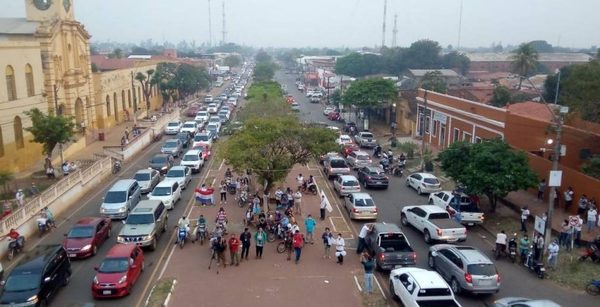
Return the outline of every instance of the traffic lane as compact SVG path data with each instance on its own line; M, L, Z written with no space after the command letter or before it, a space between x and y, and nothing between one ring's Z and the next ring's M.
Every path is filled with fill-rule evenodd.
M53 301L56 306L67 306L78 303L93 301L90 288L95 271L94 267L98 266L104 258L109 249L116 243L116 237L123 226L121 221L115 220L112 224L112 237L102 245L96 256L88 259L72 261L73 275L69 286L60 291ZM78 219L87 216L98 216L100 204L105 193L117 180L132 178L137 170L147 168L149 159L155 154L159 152L164 141L152 144L137 157L124 165L124 169L101 185L102 189L90 196L74 214L52 234L54 236L47 239L51 242L62 242L62 237ZM168 247L169 241L173 231L169 231L158 240L157 250L152 252L145 250L145 274L141 274L140 277L129 296L119 300L119 304L134 306L142 294L146 284L150 282L150 274L160 259L161 252ZM199 181L199 175L194 175L191 184L183 191L182 199L169 214L169 229L172 229L183 212L183 208L189 199L193 197L193 189ZM94 301L97 306L114 304L113 300L107 301ZM148 199L144 195L141 199ZM180 163L178 158L176 164Z

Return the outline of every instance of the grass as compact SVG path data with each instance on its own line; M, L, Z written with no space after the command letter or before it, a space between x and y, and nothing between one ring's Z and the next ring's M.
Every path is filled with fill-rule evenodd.
M161 279L156 282L148 300L147 307L162 307L166 299L168 294L171 290L172 285L175 278L171 277L166 277Z
M485 228L489 230L492 234L499 233L502 229L509 235L516 232L519 233L520 227L520 222L517 218L513 217L503 216L496 214L485 214Z
M360 292L362 303L362 305L366 307L379 307L388 306L388 302L387 301L379 290L376 284L374 284L374 290L372 294L368 294L364 292ZM359 283L364 290L364 282L363 278L358 278Z
M564 249L559 252L559 257L558 264L556 269L547 269L547 278L561 285L578 290L585 290L585 286L593 279L597 279L600 274L600 265L589 260L581 262L578 259L582 253L578 249L568 252Z

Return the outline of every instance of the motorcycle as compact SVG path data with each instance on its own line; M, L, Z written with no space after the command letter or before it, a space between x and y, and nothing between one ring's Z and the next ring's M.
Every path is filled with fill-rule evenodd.
M202 223L204 224L198 224L195 229L195 238L194 242L196 241L200 241L200 243L202 246L205 240L206 240L206 236L207 230L206 224Z
M496 243L494 251L495 259L499 259L502 255L506 256L507 255L506 250L506 245L502 244Z
M9 239L8 251L8 255L7 256L9 261L11 261L14 257L16 255L23 251L25 240L23 236L20 236L19 238L15 240L13 239Z
M118 160L117 160L113 163L112 172L114 174L118 173L121 169L122 165L121 167L121 162Z
M178 228L178 243L181 249L183 248L187 235L187 226L185 227Z
M403 175L403 171L404 167L401 165L396 165L392 167L390 171L394 176L398 177L402 177Z
M534 258L533 245L531 245L529 251L526 256L525 263L524 261L524 266L536 274L538 278L543 279L545 275L545 268L543 262L539 261L535 261Z
M586 288L586 292L591 295L595 296L599 294L600 294L600 280L591 280L590 283L587 284Z
M246 191L242 191L242 192L238 200L238 205L241 209L242 208L248 203L248 193Z
M306 190L310 192L314 195L317 195L318 193L317 187L315 183L307 185L307 189Z
M389 174L390 172L390 164L388 160L384 158L382 158L381 162L380 160L380 165L382 169L383 169L386 174Z
M596 239L594 242L590 243L586 249L583 254L579 259L579 261L584 261L589 258L594 262L596 262L600 263L600 249L598 249L598 243L599 242L595 241L599 239Z
M47 232L50 230L50 227L49 227L47 218L46 218L41 217L36 220L39 232L39 236L41 237Z
M516 260L517 254L517 244L516 237L515 239L514 237L510 239L508 243L508 253L510 258L513 264Z

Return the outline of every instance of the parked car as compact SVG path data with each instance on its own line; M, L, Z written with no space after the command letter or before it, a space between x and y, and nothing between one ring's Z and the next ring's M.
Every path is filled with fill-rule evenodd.
M436 176L428 173L413 173L407 177L406 181L406 185L416 190L419 195L426 193L433 193L441 191L441 183Z
M387 189L389 185L389 177L387 176L382 168L374 166L364 166L358 170L357 176L360 183L362 183L365 188L378 187L382 188Z
M366 193L350 193L344 200L344 206L348 212L351 219L377 219L378 214L378 210L376 206L374 201L370 195Z
M348 195L352 193L360 192L361 190L360 185L356 177L352 175L339 175L334 179L333 184L333 189L337 192L338 196L343 197Z
M181 187L183 191L191 181L191 168L190 168L186 166L173 166L167 173L165 176L165 180L170 180L177 181Z
M179 133L182 127L182 123L179 121L174 121L167 123L167 124L164 131L165 134L172 135Z
M372 161L370 155L364 151L352 151L346 158L349 165L354 169L358 169L358 168L371 165Z
M484 213L472 202L470 197L465 194L454 193L451 191L442 191L435 193L431 193L428 201L430 205L435 205L443 209L449 208L453 212L452 215L464 225L472 226L478 224L482 224L484 220Z
M333 157L328 157L323 161L324 167L324 172L327 176L330 179L337 176L342 175L346 175L351 173L351 169L347 164L346 160L340 156L331 156Z
M183 125L180 131L183 132L187 132L193 135L194 135L198 132L199 128L199 126L197 122L195 121L186 121Z
M380 270L389 270L393 269L397 266L412 266L416 264L416 254L410 245L409 241L398 226L394 224L384 223L374 223L372 229L365 238L366 246L367 251L375 258L376 267Z
M161 148L161 153L165 154L169 154L175 158L179 157L182 154L183 150L183 146L179 139L175 138L176 139L170 139L165 142Z
M132 286L136 283L144 269L144 257L143 252L139 246L128 244L117 244L109 250L105 258L98 267L94 268L97 272L94 277L91 285L92 295L95 299L104 298L113 298L126 296L130 293Z
M389 277L389 288L394 299L400 301L403 306L410 307L434 306L447 307L458 307L462 306L456 300L450 287L443 278L436 272L414 267L407 267L392 270Z
M202 152L196 149L191 149L186 152L183 156L180 162L181 167L182 166L186 166L190 168L192 172L199 172L203 166L205 161L202 156Z
M112 223L109 218L93 217L85 217L78 220L66 234L63 242L63 246L66 251L69 258L84 258L96 255L99 246L107 240L111 236Z
M445 244L440 244L429 247L428 262L429 267L437 271L445 280L449 282L452 290L455 294L459 294L464 291L476 294L495 293L499 291L501 280L500 276L493 262L483 253L474 247L466 246L460 246Z
M441 241L450 242L465 241L467 238L467 232L465 227L450 217L449 213L445 210L433 205L424 205L420 206L406 206L402 208L401 219L402 226L412 226L423 234L425 242L430 244L434 241Z
M143 247L147 247L151 250L155 250L157 246L157 239L165 233L168 227L168 213L162 201L158 200L143 200L130 214L124 224L117 238L117 243L132 244Z
M340 135L336 140L336 143L343 146L346 145L354 143L351 136L343 134L344 135Z
M361 147L374 148L377 144L377 142L374 136L371 132L366 131L362 131L355 135L355 142Z
M160 174L157 170L153 169L142 169L137 171L133 177L133 179L137 181L141 189L141 193L144 194L148 193L161 181Z
M103 201L100 207L100 216L116 219L123 219L127 217L129 211L135 207L141 199L141 188L135 179L121 179L114 184L106 193L103 199Z
M518 297L507 297L495 301L492 307L560 307L562 306L550 300L544 299L533 299Z
M187 132L181 132L176 135L176 138L180 140L182 144L183 148L188 148L191 142L192 138L191 134Z
M57 244L47 245L43 244L34 247L30 250L26 252L24 256L14 268L13 268L0 289L0 304L3 306L48 306L51 300L58 292L62 288L69 284L72 272L70 261L65 250L61 245Z
M174 161L173 157L169 154L158 154L154 156L153 156L149 162L150 168L154 169L160 172L160 174L166 174L167 171L173 166L174 162Z

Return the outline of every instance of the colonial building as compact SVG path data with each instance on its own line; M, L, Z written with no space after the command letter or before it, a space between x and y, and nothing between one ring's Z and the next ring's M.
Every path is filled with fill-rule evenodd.
M513 53L467 53L466 55L470 61L469 72L488 72L492 73L497 72L509 72L513 70L511 57ZM583 53L540 53L538 59L539 63L546 67L546 69L550 72L572 64L581 64L589 62L592 58L590 55Z

